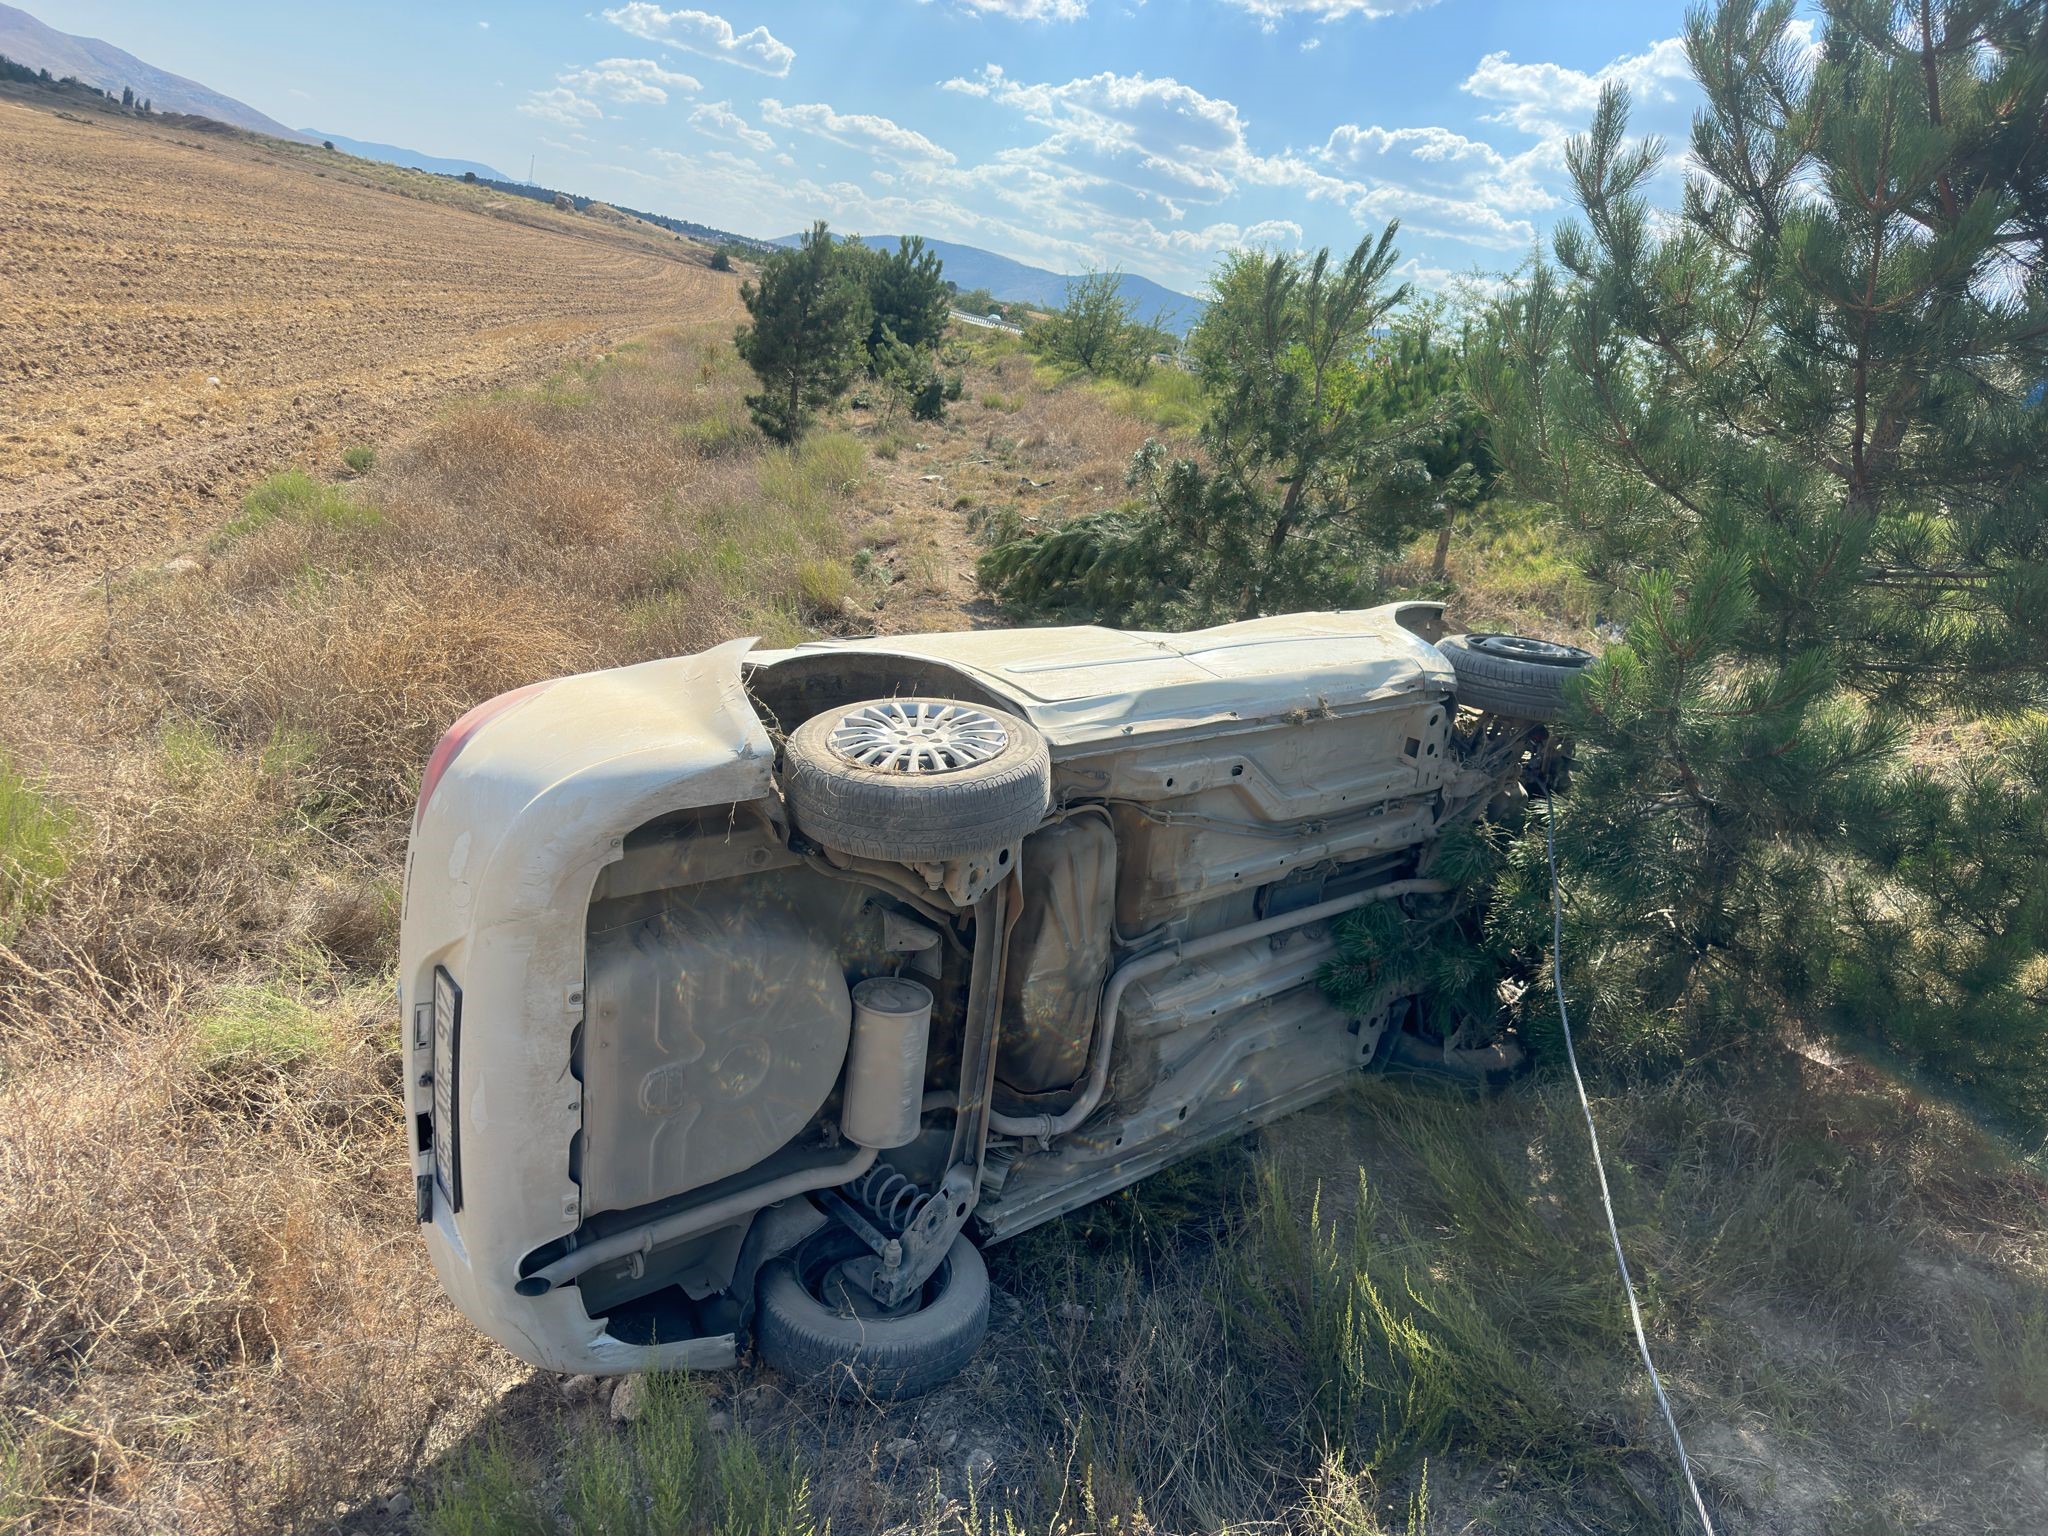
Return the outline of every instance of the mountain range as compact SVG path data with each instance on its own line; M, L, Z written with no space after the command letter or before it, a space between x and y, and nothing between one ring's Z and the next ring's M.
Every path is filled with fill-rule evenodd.
M303 129L297 134L311 140L331 142L339 150L353 156L444 175L459 177L467 173L489 181L507 181L503 173L481 162L435 156L398 146L354 139L340 134L316 129Z
M289 128L249 106L190 79L164 71L103 40L60 33L19 8L0 3L0 54L30 68L45 69L58 78L69 76L118 96L123 87L131 88L138 99L149 99L155 111L200 116L284 139L315 142L319 139Z
M1075 275L1061 274L972 246L927 238L924 244L941 258L945 277L963 290L985 288L997 299L1051 309L1059 308ZM1203 313L1205 301L1167 288L1148 278L1127 272L1119 274L1122 295L1134 304L1138 320L1157 324L1177 335L1185 335ZM864 236L862 242L875 249L895 249L899 236ZM789 234L771 243L784 246L796 245L802 236Z

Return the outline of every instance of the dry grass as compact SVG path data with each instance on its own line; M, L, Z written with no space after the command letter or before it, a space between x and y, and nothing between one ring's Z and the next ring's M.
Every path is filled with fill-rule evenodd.
M475 700L545 675L699 648L739 632L789 633L841 620L843 508L863 470L858 445L828 434L793 454L736 448L740 379L724 342L668 334L585 370L446 414L345 490L294 471L264 481L203 553L79 603L37 597L0 636L0 1097L0 1406L0 1515L21 1514L39 1529L300 1529L400 1479L517 1370L439 1303L410 1223L388 1002L404 822L420 764L441 730Z

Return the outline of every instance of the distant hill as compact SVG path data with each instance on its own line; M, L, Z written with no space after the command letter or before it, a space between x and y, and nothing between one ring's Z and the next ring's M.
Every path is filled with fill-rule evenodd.
M985 288L997 299L1055 309L1064 303L1067 288L1073 277L1028 265L978 247L927 238L925 244L942 258L945 276L963 290ZM1158 315L1162 326L1183 336L1203 314L1204 301L1169 289L1143 276L1124 272L1121 278L1123 295L1135 303L1139 320L1150 323ZM876 249L895 249L899 236L863 236L864 243ZM802 237L790 234L772 243L784 246L796 245Z
M399 146L352 139L340 134L314 129L298 130L298 135L317 141L331 141L337 149L360 158L456 177L471 172L482 180L505 181L504 173L480 162L433 156Z
M21 9L0 3L0 54L31 68L48 70L56 77L70 76L118 96L124 87L131 88L138 99L149 99L155 112L194 114L285 139L318 143L318 136L309 136L289 128L253 108L193 81L160 69L102 40L57 32Z
M733 246L748 251L766 253L773 244L685 219L636 208L622 203L604 205L648 223L708 244ZM478 176L478 182L499 192L547 203L563 199L578 212L584 211L600 200L531 183L510 181L494 174Z

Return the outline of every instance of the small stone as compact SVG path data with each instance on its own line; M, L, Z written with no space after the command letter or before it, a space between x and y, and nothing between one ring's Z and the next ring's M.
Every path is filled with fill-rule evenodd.
M940 1436L938 1442L938 1448L943 1453L952 1451L958 1443L960 1436L957 1430L949 1429Z
M178 556L164 563L161 569L165 574L177 575L199 570L201 566L198 560L190 556Z
M646 1403L645 1377L635 1374L622 1378L612 1393L609 1408L610 1417L615 1421L629 1422L638 1419L644 1410Z
M986 1449L977 1447L969 1452L964 1463L965 1474L971 1484L978 1487L985 1483L993 1475L996 1465L994 1457Z
M708 1413L706 1420L707 1427L711 1432L721 1434L730 1432L734 1426L731 1414L721 1410L715 1410Z
M737 1396L737 1405L742 1412L751 1414L773 1406L776 1397L773 1389L766 1386L754 1386L744 1390Z
M916 1452L917 1442L908 1438L899 1438L887 1442L884 1448L886 1452L893 1460L900 1461Z
M384 1502L385 1513L393 1519L404 1519L411 1513L414 1503L407 1493L402 1490L391 1494Z
M565 1377L560 1383L560 1389L564 1397L572 1401L583 1401L595 1396L599 1388L599 1380L594 1374L578 1374Z
M941 482L942 476L934 473L920 476L921 482L930 483Z
M209 387L220 387L222 382L218 376L209 376L206 382Z
M1092 1322L1095 1317L1093 1310L1074 1302L1066 1302L1061 1304L1057 1310L1057 1315L1062 1321L1072 1324L1084 1324Z

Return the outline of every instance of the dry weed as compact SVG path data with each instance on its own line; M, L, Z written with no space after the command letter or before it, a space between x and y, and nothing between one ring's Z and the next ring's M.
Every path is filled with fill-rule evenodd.
M731 450L741 382L724 343L664 334L608 362L440 417L343 488L292 473L268 480L199 559L114 580L85 604L37 595L0 627L0 748L25 819L62 830L62 857L18 933L0 935L0 1529L26 1518L38 1529L256 1531L308 1528L405 1479L502 1382L522 1373L441 1302L416 1239L389 1008L399 860L418 769L441 730L475 701L536 678L705 646L764 616L783 627L827 620L845 584L841 511L862 466L857 445L827 436L792 454Z

